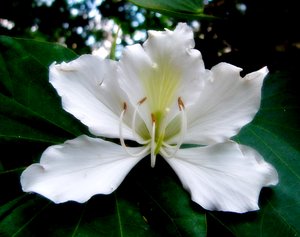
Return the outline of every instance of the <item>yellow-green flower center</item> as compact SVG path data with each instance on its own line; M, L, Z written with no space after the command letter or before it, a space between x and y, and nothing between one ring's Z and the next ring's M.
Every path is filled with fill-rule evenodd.
M146 104L144 106L148 107L149 114L146 116L151 116L151 124L145 124L148 129L147 135L137 134L144 140L140 142L136 140L145 146L146 150L150 151L151 157L151 167L155 165L156 154L163 153L165 157L172 156L177 152L183 140L183 135L186 129L186 121L183 102L178 93L181 81L181 74L175 67L171 67L171 62L168 63L161 63L160 66L153 65L151 73L146 73L140 76L145 96L139 101L138 101L133 115L132 130L135 134L135 124L138 108L147 100ZM165 137L167 125L169 120L168 116L170 112L174 112L175 108L175 114L179 114L181 120L179 134L174 134L174 136L179 135L177 145L172 145L167 143ZM123 140L121 126L120 129L120 138L122 146L126 149L125 143ZM122 121L126 108L126 103L124 103L124 109L121 115L121 121ZM169 150L175 151L170 154ZM179 106L176 110L176 104Z

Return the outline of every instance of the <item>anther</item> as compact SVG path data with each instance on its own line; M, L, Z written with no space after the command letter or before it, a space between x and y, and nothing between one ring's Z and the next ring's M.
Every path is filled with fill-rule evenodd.
M151 119L153 124L157 123L156 122L156 119L154 114L152 112L151 114Z
M183 102L181 98L182 97L178 97L178 106L180 111L182 111L185 107Z
M123 110L126 111L127 109L127 103L125 101L123 104Z
M174 157L177 152L180 148L181 144L182 145L187 128L187 120L185 111L185 107L181 97L178 97L178 105L180 113L181 124L180 127L180 131L177 145L175 146L171 146L168 144L164 142L163 145L168 148L170 149L171 147L173 150L174 151L170 154L169 154L162 149L162 152L165 157L169 158Z
M146 101L147 97L142 98L139 102L138 100L138 105L140 105Z

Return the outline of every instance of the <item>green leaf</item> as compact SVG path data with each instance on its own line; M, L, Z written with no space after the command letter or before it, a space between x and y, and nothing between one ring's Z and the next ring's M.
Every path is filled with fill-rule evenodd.
M142 161L131 173L132 173L129 177L138 185L132 195L139 196L140 207L144 217L154 230L157 230L163 236L200 236L206 236L206 216L204 211L197 205L191 201L190 196L187 192L183 190L182 186L176 175L167 163L162 159L158 159L154 170L150 166L150 157Z
M204 14L203 9L204 5L204 1L202 0L184 0L186 1L178 0L129 0L129 1L138 6L159 12L166 15L178 18L197 19L202 18L200 19L207 18L212 18L212 16Z
M300 236L300 224L299 220L300 214L300 131L299 121L300 117L299 95L297 83L297 77L291 73L281 72L277 72L272 74L266 79L263 90L263 96L261 108L253 122L242 130L236 139L239 143L248 145L258 150L267 161L274 165L279 174L279 184L271 189L266 189L262 191L260 202L261 210L256 213L252 213L244 215L234 215L230 214L226 215L217 213L210 213L210 217L228 228L237 236L254 236L252 235L277 237L286 236Z
M62 109L60 99L57 94L48 81L48 66L55 61L70 60L75 58L76 56L73 52L59 45L34 41L12 38L0 36L0 47L1 51L0 58L0 116L1 120L0 127L0 137L7 139L21 139L32 140L55 143L60 142L75 135L79 135L85 130L80 123Z

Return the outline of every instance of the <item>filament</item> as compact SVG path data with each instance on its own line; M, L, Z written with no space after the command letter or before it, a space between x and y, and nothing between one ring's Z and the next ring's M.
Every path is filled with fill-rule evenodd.
M180 115L181 124L180 127L179 139L176 145L174 146L170 145L165 142L163 142L163 144L164 146L173 150L172 152L168 154L168 153L163 150L163 153L166 158L169 158L174 157L180 148L183 142L185 134L186 134L187 126L187 120L186 116L185 109L183 102L181 99L181 97L179 97L178 100L178 104Z
M144 155L149 151L149 145L147 146L139 152L137 153L133 153L130 151L129 150L125 143L125 142L123 134L123 120L125 113L127 109L127 105L128 104L124 103L123 109L120 116L119 121L119 136L121 145L124 149L126 153L130 155L130 156L137 157Z
M150 139L146 140L144 140L140 139L140 138L136 132L136 121L137 113L139 109L139 106L146 101L147 97L145 97L141 99L137 104L134 111L133 116L131 127L133 135L133 136L137 142L144 145L145 144L149 143Z

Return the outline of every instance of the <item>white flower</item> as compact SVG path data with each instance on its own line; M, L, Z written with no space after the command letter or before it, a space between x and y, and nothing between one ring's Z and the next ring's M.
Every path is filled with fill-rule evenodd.
M63 108L77 118L88 127L91 133L98 137L118 138L121 145L98 138L92 138L84 135L59 145L50 146L43 154L39 164L33 164L24 171L21 177L22 188L26 192L36 192L58 203L69 201L85 202L94 194L109 194L117 188L131 169L143 158L150 154L151 166L154 167L157 157L165 159L178 175L184 187L191 193L192 199L206 209L241 213L258 209L258 197L262 187L278 184L278 176L276 170L269 164L252 148L232 142L230 138L238 133L241 128L252 120L260 106L262 82L267 72L267 67L240 78L241 69L229 64L221 63L209 70L205 70L200 52L194 49L193 32L186 24L181 23L172 31L149 31L149 38L142 46L138 44L126 47L120 61L103 60L95 56L85 55L69 63L55 64L50 65L50 82L62 98ZM180 149L182 144L198 144L202 146ZM125 144L130 139L141 146L129 147Z

